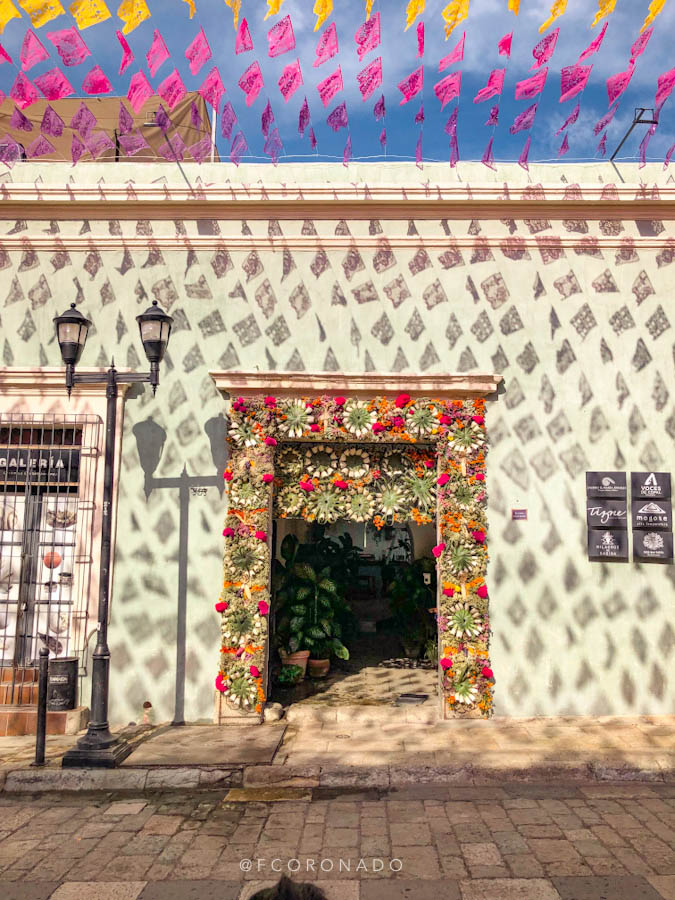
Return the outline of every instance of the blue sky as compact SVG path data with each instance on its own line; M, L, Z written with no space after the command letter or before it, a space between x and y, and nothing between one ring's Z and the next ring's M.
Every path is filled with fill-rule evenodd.
M336 21L340 48L339 56L313 69L314 51L320 32L314 33L313 0L285 0L280 15L265 21L266 0L243 0L242 7L253 37L254 52L235 56L232 12L223 0L196 0L198 15L191 20L184 0L147 0L153 16L127 37L137 59L122 77L117 76L122 51L114 34L120 23L114 14L119 0L109 0L112 19L81 32L93 55L80 66L64 70L76 90L93 64L100 64L120 94L126 94L130 77L140 66L149 77L145 54L158 27L172 55L151 81L155 88L176 65L189 89L196 89L213 64L217 64L251 150L245 159L264 162L261 114L269 98L284 145L283 161L341 160L347 132L333 133L326 124L326 115L340 102L346 99L355 159L384 160L378 139L382 124L374 121L373 105L380 92L362 103L355 74L380 53L383 59L389 160L414 159L419 127L414 122L421 96L402 106L397 84L419 65L415 26L404 32L406 0L375 0L373 11L381 11L383 36L381 47L359 63L353 35L364 18L365 0L335 0L335 11L326 24ZM518 18L508 11L508 0L471 0L469 17L445 42L441 10L449 0L428 0L423 18L426 26L423 151L424 161L445 161L449 158L448 139L443 130L454 103L441 110L432 85L449 72L461 68L464 73L459 108L460 159L480 159L493 130L485 126L493 100L475 106L471 99L486 84L489 71L507 64L497 51L497 41L507 32L514 31L512 56L508 64L498 128L494 129L496 160L517 160L528 133L508 134L513 118L533 101L514 100L515 83L531 75L532 49L541 38L537 28L547 17L553 0L522 0ZM607 110L606 78L628 66L631 45L638 35L651 0L618 0L601 51L589 60L594 66L581 106L580 120L570 129L568 162L598 158L593 125ZM569 0L567 11L551 28L562 27L532 134L530 161L555 159L562 138L554 135L579 98L560 104L560 68L572 65L603 25L590 28L598 0ZM632 120L635 106L653 106L658 74L674 67L675 0L669 0L654 26L654 33L608 132L608 154L615 148ZM266 32L286 13L292 16L297 50L274 59L268 58ZM675 140L675 94L663 108L660 125L649 146L648 159L661 161ZM197 77L191 75L183 52L202 25L214 56ZM247 109L237 79L255 57L260 63L266 85L255 104ZM300 59L305 85L285 104L276 84L281 72L296 56ZM341 63L346 90L324 109L315 86ZM61 62L45 33L74 24L67 13L36 32L52 57L27 73L31 78ZM29 20L25 13L21 20L11 20L0 40L16 61ZM316 154L297 132L298 112L306 95L318 141ZM466 39L465 61L438 75L438 64L465 31ZM622 150L620 158L635 159L645 128L640 126ZM8 93L17 71L7 63L0 68L0 89ZM223 159L229 152L229 143L219 136L218 145Z

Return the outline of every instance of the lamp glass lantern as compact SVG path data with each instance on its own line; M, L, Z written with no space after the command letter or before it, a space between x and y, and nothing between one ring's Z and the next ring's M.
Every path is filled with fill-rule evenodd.
M145 312L136 317L139 327L141 340L147 357L152 366L157 366L164 357L172 329L173 318L160 308L156 299Z
M63 361L66 366L75 366L80 360L87 338L91 322L76 308L76 304L72 303L70 309L60 316L54 318L56 333Z

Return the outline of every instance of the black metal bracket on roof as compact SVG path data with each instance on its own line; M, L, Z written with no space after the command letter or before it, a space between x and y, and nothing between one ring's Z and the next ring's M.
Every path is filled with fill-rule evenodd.
M616 166L614 161L623 146L637 125L657 125L659 121L653 108L635 108L633 122L617 147L610 157L610 161L622 182L624 180ZM649 118L642 118L647 113L651 114Z

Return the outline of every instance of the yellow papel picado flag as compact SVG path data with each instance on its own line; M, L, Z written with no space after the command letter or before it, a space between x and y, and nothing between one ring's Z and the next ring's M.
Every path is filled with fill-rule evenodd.
M152 15L145 0L123 0L117 11L117 14L124 24L123 33L127 34L131 32Z
M241 4L242 0L225 0L227 6L233 10L233 19L234 29L238 28L240 11L241 11Z
M317 20L313 31L317 31L331 14L333 10L333 0L316 0L313 11L317 16Z
M420 14L424 12L426 0L409 0L406 12L406 26L405 30L408 30Z
M103 0L74 0L69 9L74 18L76 19L77 27L81 30L104 21L111 17L111 14Z
M31 18L32 23L35 28L39 28L46 24L60 15L65 14L65 10L59 0L19 0L19 4L23 9Z
M555 0L551 8L550 15L548 19L542 25L539 29L540 34L541 33L545 32L551 25L554 21L565 13L567 6L568 0Z
M0 0L0 34L2 34L8 22L15 18L22 18L19 12L11 1L12 0Z
M508 0L508 10L513 11L516 16L519 14L520 4L520 0Z
M667 0L652 0L649 7L649 11L641 29L641 33L645 31L651 24L657 16L661 13L665 6Z
M617 0L598 0L599 7L591 27L595 27L601 20L613 12L616 6Z
M278 14L285 0L267 0L268 10L264 18L267 19L274 15Z
M448 39L457 25L468 17L470 0L453 0L442 10L442 15L445 22L445 39Z
M182 1L186 3L189 5L190 9L190 19L192 19L196 12L196 9L195 0L184 0Z
M371 16L374 0L366 0L366 11L365 9L366 20L369 20L370 16Z

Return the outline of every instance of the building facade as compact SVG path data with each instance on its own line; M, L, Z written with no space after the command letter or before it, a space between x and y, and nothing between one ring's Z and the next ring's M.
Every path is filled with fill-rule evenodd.
M675 188L662 167L563 166L501 167L494 173L479 165L441 166L219 166L61 166L24 163L4 175L0 247L2 355L0 413L6 423L20 415L84 417L70 423L76 431L104 416L105 395L65 394L52 319L73 301L94 323L80 366L145 367L134 317L155 299L175 318L159 392L134 388L123 398L110 633L112 723L138 722L148 701L156 721L212 719L221 622L214 609L223 581L228 383L241 385L241 373L257 374L279 388L289 373L324 373L334 393L350 395L355 385L417 385L414 375L445 391L452 377L486 377L487 533L494 713L505 716L665 714L673 712L674 568L665 560L633 561L634 536L628 527L629 562L599 550L589 559L586 473L624 473L639 472L661 476L673 468L675 432L675 349L670 298L675 261ZM83 542L72 554L79 594L81 669L86 672L95 619L101 481L96 471L80 489L77 528ZM93 423L86 444L93 459L101 452Z

